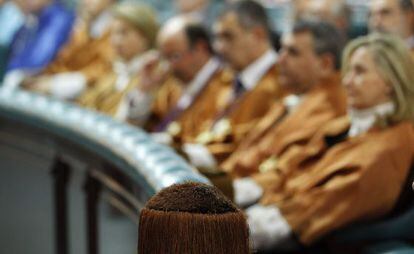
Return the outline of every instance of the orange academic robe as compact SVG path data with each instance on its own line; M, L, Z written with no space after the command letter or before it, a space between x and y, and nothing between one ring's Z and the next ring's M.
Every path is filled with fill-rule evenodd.
M328 145L328 138L336 137L346 132L349 127L349 120L345 117L334 120L329 124L305 147L298 149L290 149L290 154L285 156L285 162L279 164L277 170L252 177L264 188L264 194L260 202L265 205L276 205L302 243L310 244L332 231L358 221L375 219L384 215L392 210L399 196L413 161L414 147L414 130L411 122L402 122L384 129L372 128L369 132L356 137L349 137L335 144Z
M71 39L67 45L60 51L57 57L46 69L43 74L50 75L65 72L82 72L86 77L89 84L94 84L95 81L103 75L112 70L112 62L114 59L114 52L110 42L110 33L109 28L100 38L94 38L90 37L87 26L83 23L79 23L74 31Z
M183 92L184 87L182 83L171 75L154 93L154 100L151 108L151 112L148 119L144 125L143 128L149 132L153 131L156 126L161 123L162 119L164 119L172 108L176 105ZM130 123L134 124L133 121Z
M240 142L251 129L267 112L275 100L280 99L286 95L287 91L279 86L277 79L278 74L276 65L274 65L262 78L258 83L253 90L245 92L242 96L227 107L232 109L215 121L213 121L207 131L200 134L195 141L202 144L206 145L218 162L221 162L231 154ZM221 131L215 132L213 130L213 128L219 126Z
M113 117L115 116L119 109L120 104L128 92L135 88L138 82L139 78L137 77L132 78L124 89L118 90L115 86L117 75L113 72L106 75L97 81L97 84L84 92L77 101L80 105L109 115Z
M217 114L223 110L224 110L228 103L228 100L232 91L232 87L233 75L227 70L220 69L213 75L197 97L194 98L194 102L185 110L181 113L177 119L168 126L167 130L173 138L176 144L180 144L194 140L200 133L208 129Z
M220 167L234 177L244 177L260 171L268 170L277 164L277 159L292 145L299 144L303 145L307 143L318 130L328 121L338 117L346 113L346 96L340 82L339 74L331 77L315 87L305 95L303 101L293 113L288 114L287 109L281 101L277 101L270 110L263 118L252 130L235 151Z

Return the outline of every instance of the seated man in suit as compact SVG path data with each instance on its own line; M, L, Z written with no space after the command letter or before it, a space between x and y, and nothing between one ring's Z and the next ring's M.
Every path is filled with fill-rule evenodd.
M261 5L253 1L241 1L229 5L217 20L213 28L215 36L214 46L217 52L236 73L234 79L231 97L225 109L215 116L207 128L194 139L183 146L184 150L193 164L198 167L209 168L215 167L217 163L223 161L236 147L250 129L268 110L274 101L281 98L286 94L286 90L278 85L277 78L278 73L276 65L278 55L272 48L270 40L268 18L264 9Z
M208 122L216 116L224 107L231 88L231 76L224 70L219 60L213 56L209 35L203 25L189 17L179 16L168 21L162 28L158 36L159 57L152 62L141 76L141 84L127 96L127 118L131 122L144 127L151 132L155 132L158 138L162 137L165 143L179 143L196 137ZM168 66L162 77L159 70L164 64Z
M259 123L255 125L236 150L220 167L235 177L243 177L256 173L270 170L277 165L277 162L290 147L298 144L305 145L325 123L346 113L345 91L341 85L339 70L343 43L341 39L341 33L333 25L323 22L304 21L296 23L293 30L283 36L279 60L279 83L285 87L289 87L292 93L281 101L276 101L272 107Z

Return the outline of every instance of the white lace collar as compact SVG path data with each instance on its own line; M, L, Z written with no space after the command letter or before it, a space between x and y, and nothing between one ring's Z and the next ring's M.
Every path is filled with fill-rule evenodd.
M348 110L351 121L351 127L349 133L349 137L354 137L367 132L371 128L373 127L379 117L384 117L394 112L395 108L394 104L392 102L388 102L373 107L368 109L361 110L353 109Z

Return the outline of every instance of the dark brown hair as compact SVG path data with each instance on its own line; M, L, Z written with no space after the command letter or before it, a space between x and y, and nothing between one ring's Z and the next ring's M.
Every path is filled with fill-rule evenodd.
M244 254L249 253L249 239L247 222L243 213L238 209L218 190L214 187L203 184L195 183L186 183L184 184L174 185L163 190L151 199L142 211L140 216L139 229L138 254L162 254L166 253L173 254L191 253L198 254Z

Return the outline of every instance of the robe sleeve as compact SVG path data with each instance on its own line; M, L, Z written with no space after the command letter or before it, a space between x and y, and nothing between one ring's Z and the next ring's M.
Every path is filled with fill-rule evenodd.
M308 245L328 233L357 221L377 218L384 215L392 210L399 196L411 163L411 158L400 151L384 151L370 157L368 153L362 153L360 164L342 164L322 165L321 169L327 167L326 174L303 182L303 191L279 203L278 206L282 213L302 242Z

